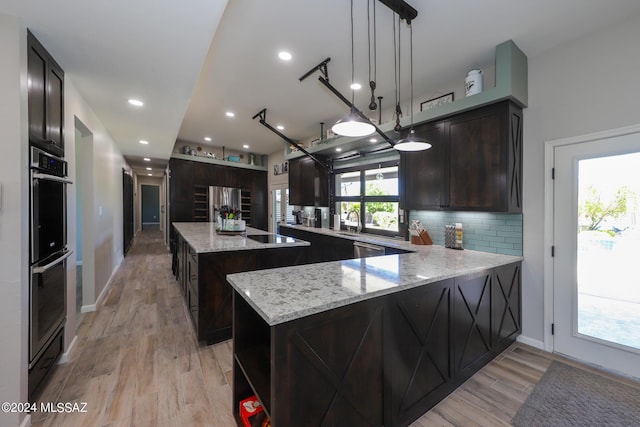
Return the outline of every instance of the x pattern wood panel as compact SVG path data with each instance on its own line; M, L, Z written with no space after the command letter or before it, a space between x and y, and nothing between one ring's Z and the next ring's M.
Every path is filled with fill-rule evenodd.
M484 276L456 284L457 299L456 314L456 327L460 329L454 334L462 341L456 344L457 366L459 370L463 370L491 350L490 306L491 300L491 273Z
M497 269L496 278L497 295L495 303L495 307L499 317L499 321L497 321L497 339L502 340L513 336L519 332L521 328L519 311L519 302L520 298L519 294L520 288L519 284L520 278L520 268L517 266L512 269Z
M510 192L511 204L518 208L522 207L520 190L521 192L520 174L522 167L521 162L522 156L521 152L522 148L522 119L520 115L512 113L510 123L510 135L511 153L512 157L511 161Z
M424 397L450 380L451 376L448 357L443 360L437 356L442 354L444 348L448 348L448 340L443 341L442 336L448 337L449 332L449 300L450 290L447 286L439 290L439 296L428 293L423 296L438 301L432 308L425 304L408 303L404 301L397 306L405 322L404 327L412 333L415 347L419 352L400 402L398 412L403 413L416 403L415 395ZM428 389L420 389L417 394L414 389L420 384L424 387L424 382L427 375L429 379ZM433 373L437 373L437 377L433 377ZM436 333L440 333L440 336L436 337ZM446 333L442 334L443 329Z
M382 398L381 357L374 355L373 350L381 354L382 308L378 307L371 313L359 314L343 318L341 323L330 323L318 328L304 330L294 334L291 340L292 345L297 351L293 376L301 381L315 379L314 383L307 386L300 385L293 397L298 403L311 405L313 410L323 411L319 425L324 426L340 425L343 421L350 425L379 426L382 420ZM352 345L350 349L334 349L326 340L350 335ZM300 422L295 414L292 422ZM316 340L320 335L324 338Z

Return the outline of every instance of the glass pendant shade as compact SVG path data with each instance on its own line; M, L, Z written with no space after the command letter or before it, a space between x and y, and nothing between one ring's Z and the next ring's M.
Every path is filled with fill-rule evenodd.
M375 132L375 127L360 117L352 110L348 116L335 123L332 128L333 132L339 135L350 137L360 137L369 135Z
M416 151L421 151L429 149L433 146L422 138L415 136L415 130L411 129L408 136L398 141L393 147L395 149L399 151L411 152Z

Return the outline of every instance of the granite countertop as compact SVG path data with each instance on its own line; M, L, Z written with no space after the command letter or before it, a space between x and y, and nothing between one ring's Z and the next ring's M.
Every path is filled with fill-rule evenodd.
M389 255L342 261L337 261L232 274L227 276L228 281L269 325L275 325L360 301L420 286L452 277L468 274L520 261L522 257L467 250L460 251L432 245L428 246L409 245L417 252L398 255Z
M279 227L283 227L314 233L320 234L373 244L397 248L410 251L417 251L417 246L412 244L408 241L399 238L395 238L363 233L355 233L343 231L338 231L328 228L318 228L295 224L280 224Z
M176 230L197 253L206 253L230 251L248 250L300 246L310 246L309 242L289 237L282 236L282 242L272 243L261 243L246 237L250 235L265 235L274 234L255 228L247 227L246 234L230 235L225 235L217 234L215 228L215 223L205 222L174 222L172 224Z

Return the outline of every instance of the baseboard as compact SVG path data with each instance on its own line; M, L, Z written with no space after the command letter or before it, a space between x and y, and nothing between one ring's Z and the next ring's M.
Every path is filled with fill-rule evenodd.
M77 342L77 334L73 339L66 352L63 353L60 358L58 362L58 364L63 364L68 362L69 361L69 357L75 346Z
M89 305L85 305L81 306L81 308L80 312L82 313L86 313L93 312L97 310L96 304L91 304Z
M20 425L20 427L30 427L31 425L31 415L29 414L27 414L23 420Z
M545 349L544 344L542 341L537 340L521 335L517 337L517 341L530 346L534 347L538 349L543 350Z
M116 273L120 267L122 262L124 258L120 256L117 264L113 270L110 277L105 286L99 295L95 303L88 305L83 305L81 308L81 313L93 312L97 310L97 307L101 305L102 302L106 296L109 289L112 283Z

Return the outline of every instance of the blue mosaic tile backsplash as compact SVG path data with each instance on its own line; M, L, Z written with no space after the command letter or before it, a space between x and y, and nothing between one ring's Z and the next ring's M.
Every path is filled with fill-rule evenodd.
M444 235L445 225L460 222L463 227L463 248L474 250L510 255L522 256L522 214L512 214L477 212L451 212L429 211L410 211L409 220L420 220L425 228L429 232L434 244L444 246Z

